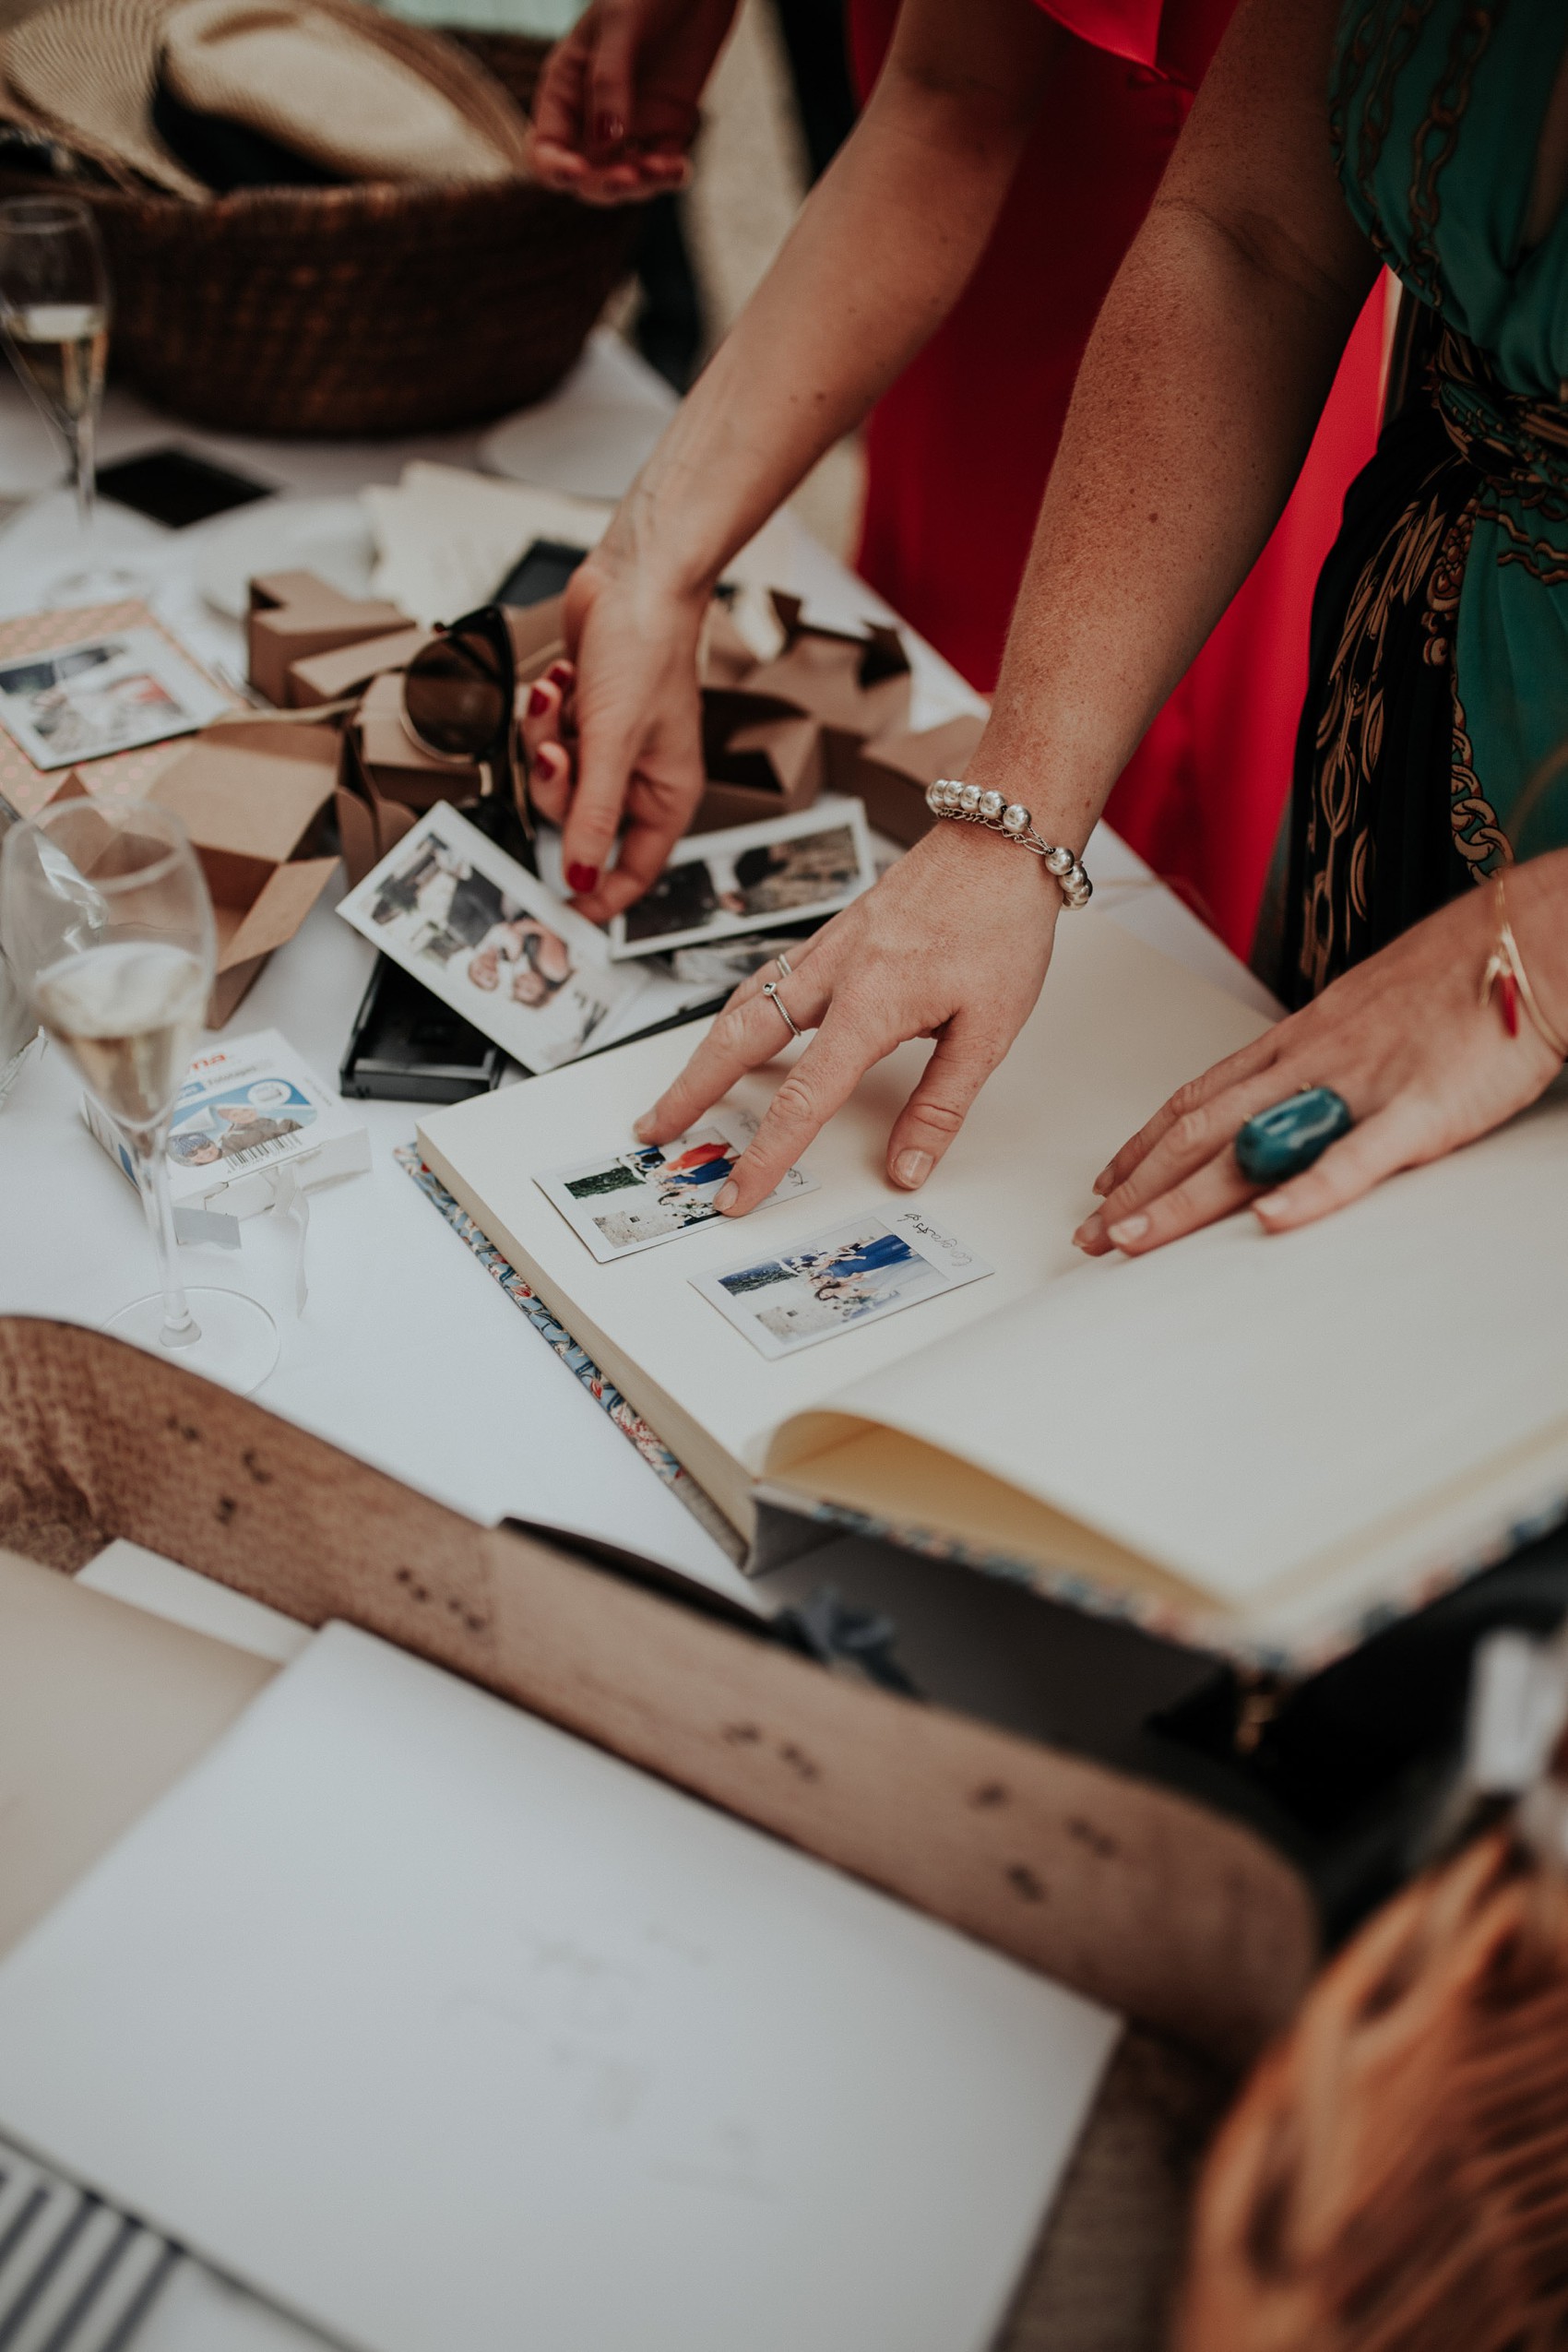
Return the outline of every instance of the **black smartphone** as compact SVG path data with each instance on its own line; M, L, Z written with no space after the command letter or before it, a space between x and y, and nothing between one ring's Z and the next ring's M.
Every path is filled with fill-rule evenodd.
M278 486L221 467L181 446L172 445L125 459L97 471L98 493L172 529L181 529L233 508L277 494Z
M495 1088L506 1065L504 1051L389 958L380 956L358 1011L339 1071L339 1091L347 1098L392 1099L433 1103L453 1103Z
M492 600L505 607L526 608L543 601L563 590L588 551L553 540L536 540L498 586Z

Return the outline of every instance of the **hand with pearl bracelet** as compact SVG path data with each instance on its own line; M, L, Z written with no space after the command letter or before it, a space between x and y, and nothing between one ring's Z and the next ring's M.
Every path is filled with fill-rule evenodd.
M1036 1003L1049 966L1056 919L1064 905L1085 903L1088 881L1073 852L1042 841L1022 804L980 787L947 785L932 814L961 821L939 824L865 894L790 954L784 968L767 965L738 989L675 1083L636 1127L640 1141L666 1142L695 1124L745 1073L774 1059L794 1039L814 1031L783 1079L754 1138L715 1201L721 1213L742 1214L766 1197L874 1064L907 1040L929 1036L936 1044L919 1082L892 1126L885 1157L889 1180L905 1191L918 1190L952 1143L981 1087L1002 1060Z

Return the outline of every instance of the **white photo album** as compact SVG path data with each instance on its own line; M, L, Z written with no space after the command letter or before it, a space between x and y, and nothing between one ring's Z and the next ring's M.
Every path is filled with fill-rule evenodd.
M0 664L0 722L35 766L46 772L196 731L232 708L231 699L156 629L142 627L119 631L69 646L14 658Z
M611 965L605 934L566 905L456 811L442 802L428 811L388 855L342 900L338 910L354 928L531 1073L551 1070L575 1059L646 981L642 970Z
M756 1121L732 1104L723 1103L709 1114L702 1124L664 1146L636 1144L563 1169L541 1172L534 1181L600 1263L609 1263L657 1245L717 1218L716 1198L756 1130ZM816 1190L816 1181L799 1169L790 1168L761 1208Z

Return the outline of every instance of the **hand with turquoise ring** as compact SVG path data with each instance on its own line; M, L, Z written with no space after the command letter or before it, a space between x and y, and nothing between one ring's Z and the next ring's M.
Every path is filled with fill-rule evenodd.
M1564 1064L1531 1020L1509 1022L1485 980L1495 962L1498 914L1493 892L1470 889L1335 981L1314 1001L1179 1090L1113 1158L1094 1184L1102 1200L1074 1237L1087 1254L1139 1254L1248 1206L1266 1232L1285 1232L1343 1207L1396 1171L1436 1158L1486 1133L1535 1100ZM1568 850L1510 867L1506 894L1518 947L1557 1040L1568 1037Z
M1234 1149L1239 1169L1250 1182L1266 1185L1286 1182L1313 1165L1328 1146L1355 1123L1348 1104L1338 1093L1327 1087L1305 1085L1295 1094L1248 1119L1236 1136Z

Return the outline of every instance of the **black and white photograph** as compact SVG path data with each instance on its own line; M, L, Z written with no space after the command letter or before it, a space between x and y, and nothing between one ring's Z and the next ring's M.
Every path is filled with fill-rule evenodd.
M731 1269L693 1277L693 1284L765 1357L778 1358L991 1275L992 1268L915 1210L891 1218L871 1215L813 1235L773 1255L754 1256Z
M553 897L546 887L450 807L438 803L341 903L339 911L350 923L530 1072L552 1069L576 1058L602 1027L645 983L642 973L610 965L603 933Z
M754 825L690 837L676 847L663 873L636 903L611 924L612 953L616 958L689 947L834 913L873 884L875 873L862 805L856 800Z
M651 1248L717 1218L717 1197L755 1131L756 1121L732 1106L721 1105L703 1125L663 1146L633 1145L598 1158L539 1175L536 1182L600 1263L607 1263ZM798 1168L790 1168L762 1207L816 1190L816 1181Z
M37 768L48 771L196 731L231 707L221 690L155 630L142 627L0 664L0 722Z

